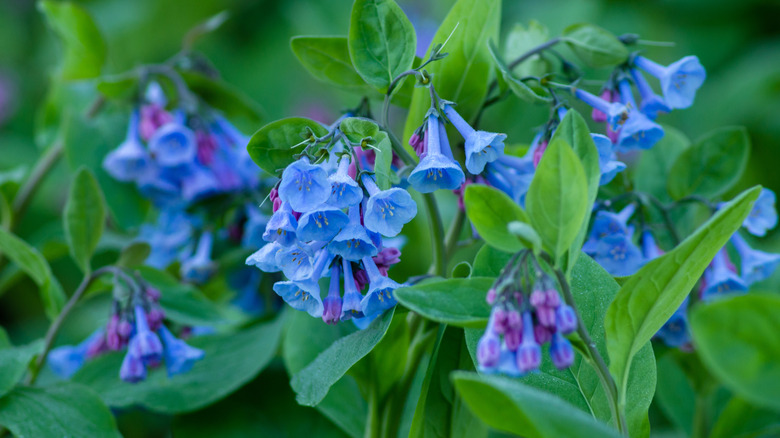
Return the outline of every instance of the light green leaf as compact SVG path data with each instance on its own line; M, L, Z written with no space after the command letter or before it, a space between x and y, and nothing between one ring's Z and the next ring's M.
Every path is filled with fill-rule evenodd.
M106 217L103 194L97 181L91 172L82 166L77 172L71 185L63 216L63 225L70 252L76 263L85 274L91 271L90 260L104 229Z
M380 189L385 190L389 189L395 183L397 183L397 177L391 168L393 157L392 144L386 132L382 131L376 135L374 148L376 148L374 170L377 183Z
M107 51L106 43L90 15L84 8L74 3L46 0L38 3L38 7L45 17L49 25L62 41L64 48L64 54L61 74L63 79L72 80L92 78L100 75L102 67L105 62Z
M260 168L273 175L280 175L282 170L294 160L293 156L299 153L304 146L300 145L307 137L309 129L318 137L326 135L328 130L319 123L306 118L294 117L274 121L264 126L253 135L248 144L247 150L253 160Z
M16 347L9 346L0 348L0 397L2 397L7 393L12 390L17 383L24 375L32 359L43 350L43 340L39 340L28 345Z
M112 414L95 393L84 386L70 383L47 387L19 387L0 399L0 424L8 428L13 435L19 437L39 437L44 438L53 437L114 437L121 438Z
M156 412L171 414L194 411L223 398L251 380L269 363L274 356L280 340L284 317L280 316L269 322L256 324L238 332L189 338L187 343L206 352L204 358L196 362L191 371L168 378L164 366L154 370L150 370L146 380L135 384L129 384L119 379L119 370L125 352L110 353L89 361L73 377L73 381L91 387L110 407L121 408L139 405Z
M339 128L349 141L356 143L361 143L362 140L366 138L375 138L379 133L379 126L374 122L366 119L354 117L343 119L339 124Z
M504 51L505 60L511 62L523 55L530 50L548 41L549 39L549 31L544 25L535 20L530 20L526 28L521 23L516 23L507 36ZM550 62L539 54L536 54L527 59L513 69L513 73L519 77L530 76L542 77L551 69Z
M472 268L471 264L466 261L462 261L453 267L451 275L452 278L468 278L471 276Z
M756 405L780 411L780 340L777 335L780 331L780 296L767 294L748 294L750 295L728 297L696 306L691 315L691 328L695 344L703 362L714 375L733 391Z
M150 254L151 248L149 244L145 242L133 242L122 250L116 263L117 266L127 268L134 268L143 264Z
M346 37L332 36L296 36L291 39L290 43L293 52L307 71L316 79L346 90L364 94L371 92L375 93L374 89L369 87L355 69L351 61Z
M570 25L562 32L562 38L573 52L585 63L589 66L594 68L611 67L625 62L628 56L628 51L625 45L618 40L613 34L597 26L584 23Z
M548 103L552 101L552 98L547 90L540 86L529 86L523 81L515 77L509 69L507 65L498 53L498 51L491 41L488 45L489 52L504 82L517 97L529 103Z
M513 221L508 224L507 228L509 232L517 236L530 244L529 247L533 249L536 254L542 249L542 242L540 237L530 225L526 223L517 221Z
M724 193L734 186L740 179L746 167L750 150L750 142L745 127L725 127L714 131L697 140L692 146L681 153L670 169L667 184L669 193L675 200L691 195L696 195L713 198Z
M353 5L351 14L348 41L349 54L355 69L366 82L378 89L381 93L385 93L393 79L412 67L416 49L416 35L413 26L400 7L392 0L356 0Z
M487 244L506 252L516 252L526 247L516 236L508 230L509 223L516 221L527 223L529 219L523 209L504 193L494 188L479 184L470 184L465 187L464 202L467 215L477 231Z
M709 438L730 438L739 437L743 438L752 437L774 437L780 435L780 418L777 412L772 410L759 408L738 397L734 397L717 417Z
M461 278L425 283L413 286L401 288L395 291L395 297L401 304L431 320L446 324L463 327L484 327L489 317L490 307L485 300L488 289L493 285L493 278L475 277Z
M264 111L260 105L231 85L223 81L190 71L179 71L179 73L189 89L196 94L211 107L221 110L229 118L238 117L246 119L251 125L256 125L262 122L264 118Z
M725 206L675 249L648 263L626 281L607 311L605 322L611 371L616 381L623 403L632 359L639 349L647 343L677 309L696 283L712 259L744 221L760 191L758 186L743 193Z
M432 39L432 46L443 43L450 37L443 51L450 54L444 59L433 63L426 67L426 71L433 74L432 82L438 94L443 98L457 103L457 110L466 121L475 116L484 99L488 86L492 63L486 43L490 40L498 40L501 12L501 0L457 0ZM421 123L430 106L429 89L417 87L414 91L404 130L404 140L408 141L414 131ZM429 48L427 56L431 53Z
M472 272L472 276L477 277L497 277L508 262L512 256L512 254L496 249L488 245L485 245L480 248L475 257Z
M538 166L526 197L526 206L531 224L540 236L545 247L558 261L569 250L581 229L588 212L588 181L581 162L566 140L561 138L551 141Z
M490 426L500 430L530 438L573 437L583 436L602 437L619 437L617 431L609 427L550 393L525 385L517 380L499 376L489 376L463 372L454 372L452 377L458 392L475 414Z
M332 386L356 363L370 352L381 341L390 325L395 309L386 312L371 323L368 328L351 334L336 341L329 348L318 355L316 359L303 369L295 374L291 381L291 386L297 395L296 399L300 404L308 406L315 406L323 400Z
M114 75L101 77L99 81L96 85L96 89L104 96L114 99L121 100L132 98L138 91L139 76L134 72Z

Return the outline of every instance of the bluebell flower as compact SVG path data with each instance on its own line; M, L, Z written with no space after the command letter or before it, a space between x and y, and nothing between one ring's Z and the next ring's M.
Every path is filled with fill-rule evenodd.
M331 239L337 235L349 222L348 216L340 209L327 204L322 204L321 206L301 215L298 221L297 232L297 238L302 241L306 242L314 240L321 241L326 241Z
M690 344L691 340L687 316L688 298L686 298L681 305L655 335L656 339L661 339L667 346L675 348L683 347Z
M459 188L466 178L459 164L442 152L443 148L449 148L448 143L446 146L441 143L438 117L432 114L428 116L428 125L426 138L427 144L427 154L417 165L408 177L408 181L419 193L430 193L439 189L452 190Z
M538 369L541 363L541 348L534 335L534 326L530 312L526 311L522 316L523 323L522 336L522 342L517 351L517 367L521 373L526 373Z
M328 178L331 185L331 193L327 203L337 208L346 208L358 204L363 198L363 191L354 179L350 176L348 172L350 161L349 155L345 155L340 159L337 171Z
M362 181L370 196L367 202L364 214L364 224L367 229L385 236L394 237L400 233L404 225L413 219L417 213L417 207L415 202L406 190L399 188L393 188L383 191L379 189L372 176L364 175Z
M538 148L543 134L539 133L535 137L530 145L529 149L523 157L517 157L509 155L503 155L493 162L487 164L486 168L485 177L489 184L504 192L517 203L522 206L524 205L524 199L535 173L534 156L535 152Z
M170 167L174 167L193 163L196 157L197 151L197 145L195 135L191 129L181 123L175 121L164 125L157 130L149 140L148 145L150 153L153 154L155 161L163 166Z
M638 67L660 80L662 92L665 100L669 107L678 109L687 108L692 105L697 90L703 83L706 77L706 72L696 56L687 56L670 65L665 67L641 56L635 56L634 62Z
M660 113L667 113L671 112L671 108L666 103L661 96L656 95L647 81L639 70L635 69L631 69L631 74L633 78L641 97L640 110L643 113L651 120L655 120Z
M159 338L156 334L149 329L146 313L141 305L136 305L134 309L135 319L135 334L131 337L128 349L133 351L145 364L155 363L162 359L163 348Z
M573 308L566 304L561 304L555 311L555 325L556 331L565 335L574 332L577 327L577 319L576 314Z
M149 170L136 182L140 192L143 196L149 199L155 206L168 209L173 208L183 208L186 204L180 197L180 180L171 180L157 165L151 165Z
M165 345L164 352L164 357L167 373L169 377L186 372L192 369L194 363L202 359L205 355L204 351L194 347L190 346L183 341L176 338L163 324L158 331Z
M664 135L663 128L639 111L633 96L630 84L626 78L619 80L618 85L622 102L630 109L628 118L622 126L618 134L618 146L621 150L648 149L655 145Z
M278 253L286 248L276 242L269 242L247 258L245 263L256 267L265 272L277 272L281 270L281 268L276 262L276 257Z
M778 215L775 207L776 197L774 192L769 189L763 188L750 213L743 223L743 227L747 228L748 232L756 236L765 236L766 232L776 226L778 221Z
M223 117L219 115L215 115L215 127L214 131L221 133L220 140L227 142L228 156L232 157L231 162L235 172L243 182L245 188L250 189L255 187L258 183L258 168L246 151L246 147L249 142L249 137L240 132L238 129Z
M631 241L630 237L624 234L613 234L600 239L597 244L593 256L594 260L598 263L609 273L614 276L628 276L633 274L644 264L644 259L638 247Z
M596 146L599 156L599 165L601 174L599 184L602 185L606 184L613 180L616 175L626 169L626 164L617 160L616 152L614 152L612 143L609 138L601 134L593 134L592 132L591 136Z
M501 355L501 342L500 338L496 332L494 327L495 323L495 312L498 307L494 307L491 313L485 332L478 342L477 349L477 359L479 367L479 371L483 373L490 372L498 366Z
M364 316L361 304L363 296L357 288L352 269L351 262L346 259L342 259L342 263L344 275L344 293L342 303L342 312L341 319L344 320L352 318L363 318Z
M147 373L143 360L138 355L134 349L129 348L122 362L119 373L121 381L122 380L129 383L136 383L145 380Z
M100 341L105 335L104 330L96 330L93 334L77 345L67 345L58 347L51 350L47 356L46 361L47 364L54 374L62 378L68 379L80 369L86 361L88 354L88 350L93 343Z
M183 247L191 240L196 220L179 209L165 209L160 212L154 225L146 224L141 226L138 240L149 243L151 252L145 263L158 269L163 269L176 260Z
M269 219L267 215L262 212L259 208L252 203L246 203L244 209L246 220L243 227L243 232L241 238L241 246L249 248L255 248L264 241L262 237Z
M138 132L138 111L137 109L132 112L128 127L126 138L120 145L106 156L103 162L103 168L115 179L126 182L135 181L143 177L150 169L150 158L148 153L141 141Z
M780 263L780 254L769 253L751 248L745 240L736 232L731 239L739 255L741 263L741 278L747 286L766 279L772 275Z
M560 332L556 332L553 336L550 348L550 356L555 367L562 370L571 366L574 360L574 352L571 344Z
M219 189L219 185L218 181L212 172L208 169L197 163L192 163L179 171L182 173L181 184L181 196L187 203L191 203L211 195L218 193Z
M643 257L648 261L653 260L663 255L663 252L657 244L651 232L646 230L642 233L641 240L641 248Z
M364 267L369 277L369 288L367 293L360 304L365 315L372 318L378 316L386 310L396 305L397 303L392 291L403 286L391 279L382 275L379 271L374 261L369 255L362 259Z
M733 293L745 293L747 290L747 285L728 265L726 249L721 249L716 255L712 262L711 266L706 269L704 276L705 283L701 293L701 299L706 300L718 296L727 295Z
M228 280L228 284L236 293L230 302L235 306L242 310L245 314L256 316L261 315L266 308L266 303L264 298L259 292L260 286L262 279L262 274L258 270L250 268L243 268L237 270L229 275Z
M626 235L630 238L633 233L633 228L628 225L628 221L635 211L636 207L634 204L628 204L624 209L617 213L601 210L597 212L588 240L584 243L583 250L587 253L595 253L598 241L610 235Z
M331 269L331 274L328 294L324 300L322 318L325 323L330 324L335 324L340 321L342 314L342 299L340 295L340 267L338 263L334 263Z
M308 157L303 157L290 165L284 170L278 192L281 200L290 204L293 210L302 213L308 212L320 206L328 200L332 192L326 171L320 166L310 164Z
M306 311L310 315L317 318L321 317L323 313L323 303L320 294L320 288L318 282L322 275L323 269L334 259L326 250L322 250L318 255L317 259L310 278L302 281L280 281L274 284L273 289L284 301L296 310Z
M312 262L312 255L318 252L324 246L321 242L316 242L309 246L298 242L290 246L286 247L276 253L275 258L276 265L280 267L287 278L293 281L299 281L311 277L314 266Z
M274 212L266 227L263 237L264 240L270 242L276 242L283 246L289 246L297 241L297 221L293 215L291 206L288 202L283 202L278 210Z
M583 90L578 88L573 91L576 97L592 107L606 114L607 118L607 122L613 130L617 130L626 120L628 117L629 110L624 104L613 102L609 102Z
M441 108L446 116L465 139L466 169L473 174L479 174L483 171L486 164L495 160L504 153L504 140L507 138L505 134L478 131L471 127L448 103ZM431 124L429 121L429 137L431 134Z
M349 224L341 230L337 236L328 244L328 248L333 254L341 256L349 260L359 260L365 257L372 257L378 253L378 249L373 242L366 230L360 222L360 214L358 206L349 207Z
M213 243L213 233L209 231L204 231L199 238L198 244L194 252L181 263L180 272L183 280L200 284L205 283L209 279L216 269L216 264L211 258L211 254Z

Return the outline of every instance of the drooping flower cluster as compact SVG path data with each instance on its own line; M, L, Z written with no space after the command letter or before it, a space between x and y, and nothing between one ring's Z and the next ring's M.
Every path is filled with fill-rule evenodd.
M478 343L477 356L480 371L484 373L499 373L516 376L537 370L541 364L543 344L550 343L549 353L553 363L558 369L565 369L573 363L574 353L571 343L564 337L577 329L577 318L574 309L562 301L554 281L542 271L533 256L526 252L519 256L519 263L513 264L516 258L507 266L487 295L487 302L493 306L486 330Z
M271 191L274 212L262 235L267 244L247 259L247 263L267 272L282 271L287 280L276 282L273 289L290 306L332 324L349 318L362 327L396 303L392 292L401 285L387 277L387 268L398 261L398 249L386 245L386 238L397 236L405 225L417 215L417 207L409 192L399 187L380 189L374 176L370 174L371 166L359 145L344 153L344 145L340 142L334 145L334 162L312 163L310 158L304 155L285 169L278 187ZM327 296L323 299L319 282L324 277L330 277ZM367 283L368 290L362 293Z
M634 228L627 223L636 210L635 204L628 204L624 209L617 213L601 210L597 212L588 238L583 247L583 251L592 257L608 272L614 276L628 276L637 271L644 263L645 259L639 249L633 241Z

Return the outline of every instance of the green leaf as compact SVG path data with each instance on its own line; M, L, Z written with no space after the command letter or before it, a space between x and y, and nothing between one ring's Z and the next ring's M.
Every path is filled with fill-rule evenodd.
M611 67L625 62L628 56L628 51L625 45L618 40L613 34L597 26L583 23L568 26L564 30L561 38L580 59L589 66L594 68Z
M78 171L71 185L63 216L63 225L70 252L76 263L85 274L91 272L90 260L103 232L106 216L102 191L96 179L88 169L82 167Z
M533 249L536 254L542 249L542 242L540 237L532 227L526 223L517 221L513 221L508 224L507 228L509 232L519 237L524 241L529 243L529 247Z
M550 142L539 164L526 196L526 206L531 224L540 236L545 247L558 260L567 252L577 237L588 212L588 184L585 172L579 159L566 140L560 138Z
M501 0L457 0L432 39L432 46L443 43L450 38L443 50L449 54L446 58L428 65L425 69L433 75L432 83L440 96L457 103L457 111L467 121L475 116L487 93L492 64L486 43L490 40L498 40L498 35L501 13ZM404 130L404 140L408 141L414 131L421 123L430 106L429 89L419 87L414 90ZM426 56L430 55L431 46Z
M366 82L384 94L394 78L411 68L414 59L417 43L414 28L400 7L392 0L356 0L353 5L351 14L348 41L349 54L355 69Z
M370 352L381 341L389 327L395 310L390 310L375 320L364 330L359 331L342 338L335 342L306 367L294 375L291 381L291 386L297 395L296 399L300 404L308 406L315 406L323 400L332 386L356 363Z
M716 418L717 420L711 431L710 438L759 437L772 437L780 435L780 419L776 411L760 408L753 405L738 397L734 397L726 406L722 412Z
M294 155L298 154L303 146L299 145L307 138L308 129L319 137L326 135L328 130L319 123L306 118L294 117L274 121L264 126L253 135L248 144L247 150L253 160L260 168L273 175L280 175L282 170L288 165L294 161Z
M403 305L429 319L442 323L463 327L471 327L480 328L485 326L489 317L490 307L485 300L488 289L493 285L493 278L475 277L470 278L461 278L432 282L401 288L395 291L395 297Z
M505 58L510 63L530 50L548 41L549 39L549 31L544 25L535 20L531 20L528 24L527 28L517 22L507 36L504 51ZM551 67L550 62L539 54L535 54L518 65L512 70L518 77L531 76L541 77L550 71Z
M497 277L508 262L512 256L512 254L496 249L488 245L483 245L475 256L473 265L472 276L477 277Z
M202 326L216 326L227 323L225 319L213 302L208 299L197 289L189 285L181 283L175 278L166 272L157 270L143 265L137 269L142 278L161 292L160 304L166 314L166 318L183 325Z
M587 202L586 211L590 212L599 190L601 173L599 163L598 151L592 138L585 119L575 110L569 109L553 135L550 141L563 140L570 145L582 164L587 182ZM566 272L570 273L576 263L587 234L590 215L587 213L576 237L570 246L566 266Z
M540 86L531 87L521 80L515 77L509 69L507 65L498 53L498 51L491 41L488 45L489 52L503 80L514 94L519 98L530 103L548 103L552 101L552 98L547 90Z
M187 340L188 344L205 351L204 359L196 362L192 369L186 373L168 377L163 367L150 371L146 380L135 384L129 384L119 379L119 372L124 352L106 354L88 362L73 377L73 381L91 387L110 407L121 408L139 405L157 412L170 414L194 411L223 398L251 380L269 363L274 356L280 340L284 317L280 316L269 322L256 324L238 332L196 337Z
M376 148L375 153L375 160L374 169L376 181L380 189L385 190L391 188L393 184L397 182L397 177L391 168L393 157L392 144L386 132L382 131L376 135L374 148Z
M756 405L780 411L780 401L777 396L780 392L780 341L777 336L780 331L780 299L777 295L752 294L725 298L696 306L691 315L691 328L697 350L706 366L716 377L737 394Z
M72 80L92 78L100 75L102 67L106 59L107 49L106 44L99 30L86 10L80 6L72 3L47 0L38 3L38 8L46 18L47 23L62 41L64 48L64 54L61 74L63 79Z
M463 261L453 266L451 277L454 278L468 278L471 276L472 268L471 264L467 261Z
M102 77L96 85L97 90L104 96L114 99L121 100L129 99L138 93L139 76L134 72Z
M508 252L516 252L526 247L508 228L509 223L517 221L522 222L528 222L528 217L521 207L504 193L494 188L479 184L468 184L464 196L464 205L469 219L486 243L498 249Z
M605 324L611 372L615 377L621 397L625 394L632 359L638 350L646 344L679 307L715 255L741 225L749 213L760 191L759 185L743 193L721 209L695 232L673 250L658 258L651 261L630 277L622 287L607 311Z
M675 200L691 195L697 195L712 198L723 194L735 185L740 179L746 167L750 151L750 142L745 127L725 127L714 131L697 140L692 146L681 153L674 163L669 172L669 177L667 185L669 193Z
M223 81L190 71L179 71L180 75L187 85L188 88L206 102L210 106L220 110L229 118L243 118L253 125L261 123L264 118L264 112L261 106L233 86Z
M20 437L121 437L111 412L94 392L83 386L71 383L47 387L19 387L0 399L0 424L8 428L13 435Z
M65 296L60 285L52 274L50 267L41 253L21 239L0 227L0 253L12 261L29 276L38 285L47 316L51 319L56 318L65 303Z
M667 175L671 176L671 169L676 159L690 144L690 140L679 130L669 126L664 126L664 137L650 149L642 152L637 166L633 174L633 180L636 191L649 193L664 202L670 202L671 198L667 191L667 183L663 176Z
M360 144L363 139L376 137L380 133L378 125L374 122L366 119L354 117L344 119L339 125L339 128L349 141Z
M592 417L551 394L523 384L517 380L499 376L489 376L463 372L454 372L452 378L459 393L474 413L491 427L530 438L569 437L587 436L598 437L619 437L617 431L599 422Z
M39 340L30 344L24 346L16 347L9 346L0 348L0 398L13 389L14 387L25 374L32 359L43 350L43 340Z
M122 250L116 263L117 267L132 268L140 266L147 259L151 252L151 248L149 244L145 242L133 242Z
M365 82L355 69L349 56L347 37L313 36L296 36L291 39L290 43L293 52L306 70L316 79L346 90L364 94L370 92L375 92Z
M672 354L666 354L658 359L658 379L656 391L656 402L662 411L681 431L685 432L687 436L691 436L696 400L696 394L685 374L674 359Z

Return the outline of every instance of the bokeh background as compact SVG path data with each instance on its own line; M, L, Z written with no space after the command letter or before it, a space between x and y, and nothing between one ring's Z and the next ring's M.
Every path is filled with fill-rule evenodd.
M709 75L692 108L664 116L661 122L677 127L692 139L724 125L746 125L753 144L748 170L734 193L758 182L776 191L780 190L780 54L780 2L755 0L706 0L622 1L598 0L504 0L502 20L502 37L516 23L527 24L531 18L542 22L554 36L570 23L592 22L617 34L636 33L648 40L675 42L671 47L645 46L647 56L666 64L689 54L697 54ZM107 73L120 73L140 64L163 61L179 50L183 34L195 24L220 11L229 10L232 16L219 30L200 41L197 48L211 60L225 80L263 106L267 121L298 114L326 122L335 119L343 109L357 106L360 97L329 88L311 78L299 64L288 46L292 35L346 35L351 0L220 1L216 0L92 0L79 2L91 12L108 43ZM0 171L32 165L41 152L34 139L37 114L46 97L51 71L58 64L60 47L32 0L0 0ZM48 242L42 250L51 259L53 268L68 291L79 278L62 240L58 217L66 196L68 171L60 164L45 183L19 229L19 234L33 242ZM0 320L19 342L41 334L46 325L34 284L22 279L0 297ZM508 133L510 143L528 143L532 128L546 121L547 109L531 107L512 98L487 110L482 128ZM454 0L398 0L417 28L420 56ZM772 232L758 246L780 251L780 233ZM390 116L395 126L401 130L405 114L400 110ZM0 276L0 284L18 279ZM403 262L408 266L416 262L413 255ZM242 126L248 133L261 126Z

